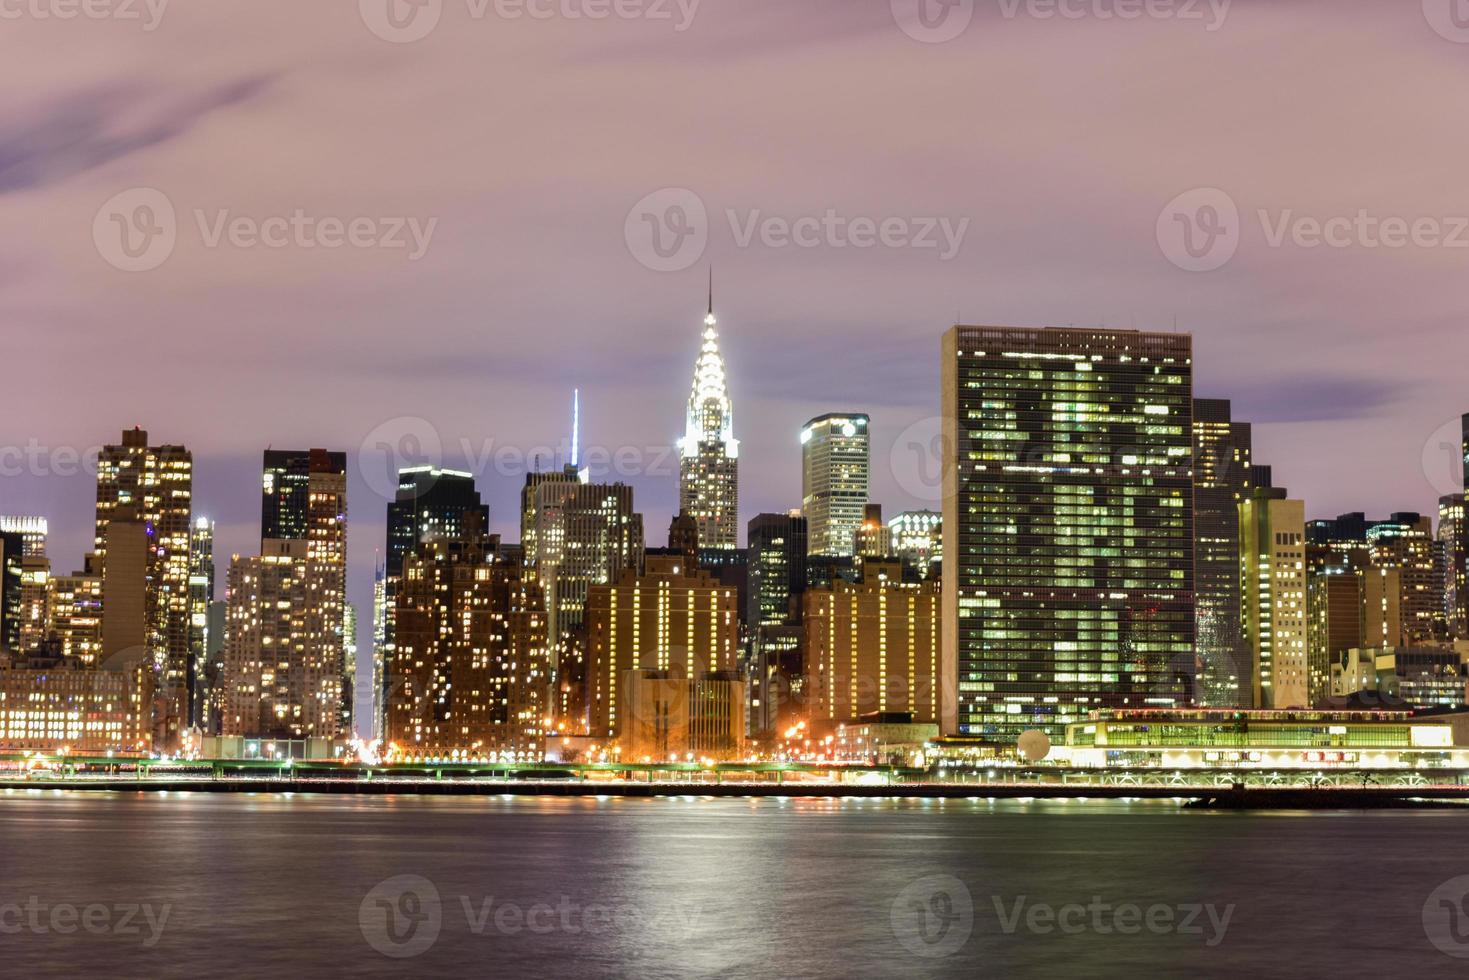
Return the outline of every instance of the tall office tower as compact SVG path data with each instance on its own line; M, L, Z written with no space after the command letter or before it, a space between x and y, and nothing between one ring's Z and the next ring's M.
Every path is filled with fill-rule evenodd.
M521 544L523 561L528 568L538 567L540 554L538 502L540 498L539 489L542 485L550 483L567 484L586 483L589 477L579 472L575 465L569 464L558 470L538 471L527 472L521 493L520 514Z
M207 627L204 678L207 700L204 717L200 721L199 726L205 735L219 735L224 707L224 690L222 680L224 676L224 651L228 628L228 601L217 599L210 602L206 611Z
M81 572L70 575L51 575L48 581L47 610L48 637L59 643L59 651L64 658L77 660L86 666L99 666L102 661L103 639L102 613L103 579L99 576Z
M640 575L635 564L627 564L611 579L591 586L586 599L586 627L588 639L588 684L589 732L595 737L617 738L624 735L630 721L624 690L637 672L654 671L669 679L693 682L710 674L735 672L739 634L736 590L721 585L707 570L686 568L680 556L648 555L644 572Z
M809 682L814 689L815 716L830 722L852 722L869 715L906 715L912 723L935 723L939 721L940 697L941 604L939 583L932 580L919 583L904 583L901 561L865 560L859 583L836 581L829 588L808 590L804 597Z
M892 540L890 532L882 517L882 504L868 503L864 510L864 518L855 535L854 542L857 555L868 559L889 557L892 553Z
M935 575L942 565L942 515L935 511L918 510L901 513L888 520L894 554L903 560L906 569L920 579Z
M356 606L349 602L344 607L343 664L344 669L341 680L342 686L343 713L341 733L344 737L352 737L356 734L355 727L355 711L357 676L357 636L358 622Z
M1307 583L1304 501L1288 499L1285 489L1257 488L1240 505L1241 587L1244 637L1252 652L1252 694L1254 707L1270 709L1310 707L1310 682L1308 656Z
M1461 494L1440 497L1438 539L1442 546L1445 584L1444 603L1447 633L1450 639L1469 639L1469 553L1466 548L1469 538L1466 534L1466 496Z
M1191 471L1192 345L1190 335L1098 329L955 326L943 339L944 446L943 575L944 733L1011 740L1032 727L1060 737L1066 724L1105 707L1179 706L1191 703L1194 676L1193 511Z
M1251 657L1241 635L1241 594L1239 505L1252 489L1252 435L1249 423L1232 421L1230 401L1221 399L1195 399L1193 425L1196 620L1198 673L1197 696L1200 703L1212 707L1248 708L1251 703Z
M473 474L424 466L401 470L395 500L388 505L384 573L384 601L380 610L383 619L373 627L382 634L381 655L386 666L381 672L382 683L391 684L394 676L389 666L394 655L396 600L403 562L422 543L440 539L461 540L471 526L482 532L489 527L489 512L476 489Z
M195 520L191 538L191 568L189 580L190 610L190 684L193 704L192 717L196 726L206 732L211 730L208 717L211 698L208 688L209 604L214 601L215 587L215 571L213 550L214 522L205 516Z
M625 569L638 569L642 563L645 542L642 515L634 512L633 487L619 483L608 485L549 479L534 486L532 539L536 542L533 566L545 590L550 642L554 648L565 633L581 625L588 591L593 585L614 582ZM527 549L527 566L532 561Z
M746 601L746 622L749 639L750 710L752 731L759 733L787 727L781 720L806 716L798 704L804 695L805 678L800 597L806 589L807 521L797 510L784 514L759 514L747 526L748 575Z
M1403 611L1402 569L1397 568L1367 568L1360 573L1363 591L1362 648L1380 648L1399 647L1407 645Z
M46 555L46 541L48 530L48 523L45 517L31 516L0 516L0 533L15 533L22 537L23 557L37 557Z
M732 549L738 546L738 441L734 438L732 407L727 386L725 364L719 349L711 286L709 308L704 323L700 353L695 365L691 394L687 406L685 435L679 440L680 460L680 509L696 520L701 548Z
M23 615L23 563L24 543L19 533L0 532L0 654L17 655L22 653Z
M386 667L387 663L386 650L387 591L385 567L379 558L376 563L373 589L371 714L372 722L370 731L365 734L369 741L383 738L385 730L384 708L387 678Z
M233 556L228 573L228 624L220 683L223 687L220 731L222 735L268 738L336 737L341 730L340 624L333 620L334 610L320 599L333 573L328 564L312 559L310 541L302 539L262 541L260 556Z
M308 559L321 563L321 597L325 618L337 638L339 684L343 692L341 728L346 732L352 731L352 689L355 673L346 623L347 504L346 453L315 448L307 450L265 450L263 458L261 540L307 540Z
M869 417L863 414L827 414L808 421L801 431L802 457L802 511L808 522L808 553L814 555L851 556L856 554L856 535L864 520L869 496L870 470L870 446Z
M95 548L98 571L107 578L109 554L108 527L120 509L127 509L144 529L146 540L145 636L143 642L151 654L157 676L156 689L165 707L162 748L174 748L183 729L189 724L190 600L189 596L192 478L192 456L185 447L174 445L150 446L147 431L136 428L122 432L121 444L103 447L98 457ZM111 616L114 606L107 604L106 615Z
M37 649L45 641L48 632L47 599L51 567L49 559L43 555L26 554L22 557L21 594L21 624L18 650L28 652ZM26 544L22 541L23 550Z
M1439 556L1431 518L1412 512L1393 513L1387 520L1372 523L1365 532L1370 567L1400 569L1402 576L1402 607L1404 631L1408 645L1428 644L1445 639L1447 627L1443 598L1445 591L1444 565Z
M385 711L385 739L400 757L541 761L550 683L544 598L540 585L519 566L495 561L493 539L474 530L461 539L437 538L423 544L403 560L403 579L397 597L397 638Z

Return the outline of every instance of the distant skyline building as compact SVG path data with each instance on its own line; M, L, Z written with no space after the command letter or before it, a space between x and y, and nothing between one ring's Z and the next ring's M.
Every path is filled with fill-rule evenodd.
M544 595L539 583L519 565L495 560L495 541L471 513L468 526L456 537L434 537L403 559L401 584L397 596L397 640L384 709L384 736L390 753L402 758L541 760L551 683Z
M1240 558L1240 506L1253 487L1252 432L1249 423L1234 421L1228 399L1194 399L1193 429L1195 524L1195 583L1198 675L1197 698L1205 706L1247 708L1251 706L1251 657L1241 633L1242 609Z
M0 533L14 533L21 534L25 557L46 556L46 544L48 532L48 523L46 518L37 516L8 516L0 515Z
M342 732L341 636L334 606L321 600L334 571L328 563L311 558L311 541L299 538L263 540L260 556L233 556L228 575L228 625L223 657L220 735L262 738L333 738Z
M23 610L23 566L25 546L21 533L16 532L0 532L0 653L15 655L22 653L22 639L24 623Z
M177 746L183 730L191 723L190 660L190 595L193 461L189 450L179 445L151 445L146 431L136 427L123 431L120 443L102 447L97 462L95 561L97 569L122 593L142 588L143 632L141 643L153 660L157 692L165 704L161 747L168 751ZM130 567L127 575L142 575L139 583L123 586L121 570L109 575L110 524L119 516L137 523L145 558L142 569ZM131 624L113 634L117 644L136 637ZM106 604L104 622L113 617L114 603ZM139 543L135 535L123 535L132 545Z
M959 325L944 334L942 359L943 489L943 613L944 734L1012 741L1029 728L1061 736L1066 725L1102 708L1187 706L1193 699L1195 618L1192 452L1192 338L1184 334L1077 328L1029 328Z
M195 520L191 538L191 569L189 581L190 608L190 687L193 702L192 715L195 725L207 732L211 732L210 706L212 702L209 689L208 655L209 649L209 605L214 601L215 589L214 537L215 523L207 517L200 517Z
M1284 489L1256 488L1240 507L1241 595L1244 608L1243 631L1252 653L1252 707L1265 709L1310 708L1309 626L1307 608L1305 502L1289 499Z
M302 540L308 542L307 559L321 564L320 574L322 614L337 638L339 684L343 692L341 729L352 730L353 691L355 686L355 662L350 648L355 648L355 639L349 636L347 625L347 453L313 448L305 450L265 450L263 457L261 540Z
M700 547L711 549L735 549L738 545L738 440L734 437L732 405L729 394L724 360L720 352L716 318L713 311L712 276L708 312L704 320L700 353L695 365L692 388L687 407L685 433L679 441L680 459L680 510L696 520Z
M870 418L863 413L830 413L809 420L799 433L802 450L802 511L808 522L808 552L813 555L852 556L856 554L856 536L865 519L870 490Z
M1444 602L1446 624L1449 637L1455 639L1469 639L1469 552L1466 547L1469 537L1466 533L1466 497L1463 493L1440 497L1438 538L1440 542L1445 581Z
M801 696L805 678L801 621L801 596L806 589L807 521L797 510L782 514L765 512L751 519L747 527L747 551L748 573L745 620L749 639L748 669L751 676L750 709L752 730L758 733L775 729L782 713L789 713L795 700Z
M898 514L888 520L893 553L902 559L906 567L920 578L928 577L942 565L942 516L939 512L928 510L915 510Z
M860 582L834 581L829 587L806 590L804 623L813 719L829 722L855 722L867 716L907 715L911 723L937 723L942 690L940 664L941 638L940 582L930 580L920 583L904 582L901 561L872 559L863 562Z
M727 674L737 669L739 631L736 590L723 585L705 569L690 569L679 555L648 555L643 573L634 565L624 566L612 580L592 585L586 599L586 626L588 638L589 733L596 738L618 738L626 735L633 719L627 701L627 685L642 671L657 672L661 677L689 684L711 674ZM743 735L743 709L738 724Z

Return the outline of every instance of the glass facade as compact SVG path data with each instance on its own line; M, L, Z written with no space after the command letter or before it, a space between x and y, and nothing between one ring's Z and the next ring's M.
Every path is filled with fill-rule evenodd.
M1059 738L1066 725L1103 706L1182 706L1193 700L1194 646L1191 339L1188 335L1081 329L955 326L946 336L944 355L944 602L945 682L953 686L943 723L947 733L1010 741L1033 727Z

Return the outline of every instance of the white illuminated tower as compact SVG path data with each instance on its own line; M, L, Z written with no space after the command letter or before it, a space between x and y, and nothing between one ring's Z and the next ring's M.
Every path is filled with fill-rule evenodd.
M738 546L738 441L734 438L732 408L727 387L725 366L718 344L717 322L713 312L711 273L708 313L704 322L701 349L695 368L692 390L688 405L685 435L680 440L680 502L682 511L693 517L697 525L700 548L733 549Z

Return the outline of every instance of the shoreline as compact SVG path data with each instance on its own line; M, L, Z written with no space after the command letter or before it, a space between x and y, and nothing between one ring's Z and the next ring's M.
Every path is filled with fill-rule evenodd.
M1254 787L1237 788L1174 786L1110 786L916 783L880 786L799 782L771 783L737 783L438 780L379 779L375 780L262 778L258 779L69 779L0 780L0 792L72 792L369 795L659 798L663 797L978 800L1178 800L1185 809L1215 810L1464 808L1469 802L1469 787L1266 788Z

